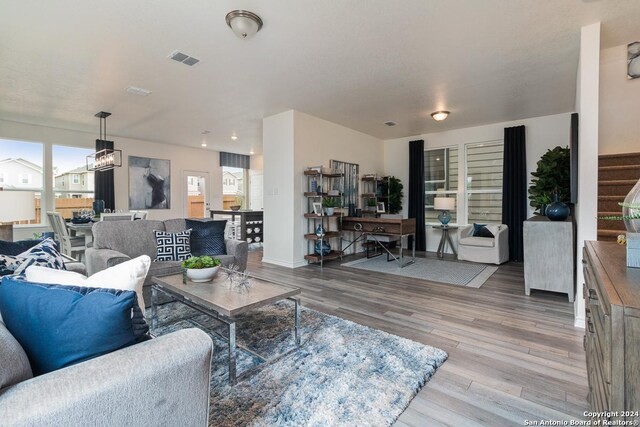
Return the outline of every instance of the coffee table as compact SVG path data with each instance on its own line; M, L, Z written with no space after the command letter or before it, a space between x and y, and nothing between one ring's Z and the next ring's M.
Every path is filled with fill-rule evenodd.
M200 312L213 317L227 325L228 329L228 343L229 383L233 386L243 377L249 374L249 370L238 377L236 371L237 347L242 348L260 359L267 364L279 359L300 346L300 302L294 296L300 294L300 289L289 287L254 277L250 279L251 286L241 291L227 285L227 280L221 272L210 283L195 283L188 280L184 285L182 273L152 277L152 328L157 328L157 292L159 291L188 306ZM236 320L238 315L257 308L268 305L283 299L288 299L294 301L294 327L295 347L288 351L275 357L268 359L248 348L237 345L236 340Z

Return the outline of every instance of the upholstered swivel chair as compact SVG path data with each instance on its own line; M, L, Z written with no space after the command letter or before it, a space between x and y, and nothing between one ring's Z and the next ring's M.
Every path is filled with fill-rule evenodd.
M493 238L489 237L481 237L473 236L474 226L470 225L463 227L458 230L458 259L463 260L481 263L501 264L509 260L509 249L508 226L504 224L491 224L498 229Z

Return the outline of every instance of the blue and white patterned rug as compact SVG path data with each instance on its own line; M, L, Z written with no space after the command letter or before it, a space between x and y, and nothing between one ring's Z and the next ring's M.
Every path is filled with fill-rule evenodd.
M448 356L444 351L303 307L301 320L302 346L294 352L263 368L255 375L233 387L228 386L227 343L209 331L215 330L226 335L226 327L213 319L176 302L158 307L159 325L152 333L162 335L182 328L199 327L209 333L214 343L211 384L210 426L387 426L392 424ZM292 303L284 301L252 311L237 321L238 341L264 355L276 355L294 346L292 332L293 314ZM246 352L239 350L238 373L259 363L258 359Z
M394 261L387 262L386 255L381 255L370 259L364 258L342 264L342 266L384 273L461 286L477 288L481 287L486 281L499 268L496 266L488 266L484 264L480 264L464 262L448 261L440 259L422 258L417 258L413 264L400 268L398 262ZM405 262L409 261L409 257L405 257Z

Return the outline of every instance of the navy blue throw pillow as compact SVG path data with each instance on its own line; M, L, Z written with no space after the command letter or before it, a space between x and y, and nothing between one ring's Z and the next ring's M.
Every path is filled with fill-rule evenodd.
M24 349L29 359L34 375L40 375L112 352L148 339L148 327L138 306L136 292L111 289L104 289L33 283L11 276L4 276L0 285L0 313L7 328Z
M213 255L226 255L226 248L224 234L227 220L219 220L203 221L186 219L186 227L192 230L191 235L191 252L193 256Z
M8 255L15 256L20 254L35 246L43 241L45 239L30 239L32 240L10 241L0 240L0 254L4 255ZM59 247L56 241L56 248L59 252Z
M495 237L493 233L486 228L486 224L479 224L473 223L474 227L473 236L476 237L480 237L493 238Z

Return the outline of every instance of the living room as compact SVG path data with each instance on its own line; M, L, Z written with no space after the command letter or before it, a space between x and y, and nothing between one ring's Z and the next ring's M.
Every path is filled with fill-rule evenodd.
M158 227L169 235L192 228L193 242L209 247L197 233L210 233L201 223L225 219L222 266L212 281L240 295L257 291L277 293L262 299L260 308L225 311L177 277L183 260L137 263L135 290L127 301L143 310L140 314L154 338L44 373L29 340L10 328L36 326L20 319L11 324L12 305L0 314L27 354L33 377L0 374L0 413L9 425L85 424L109 425L542 425L542 422L638 420L633 414L599 416L590 412L638 410L637 340L629 340L622 356L594 366L590 338L596 347L625 331L633 338L635 325L598 334L600 308L594 306L589 283L601 281L606 265L590 255L583 259L584 242L613 239L607 243L637 286L639 269L625 267L633 259L633 229L612 218L624 213L620 181L635 183L638 166L615 163L638 152L640 79L635 79L640 3L631 0L443 2L320 4L313 2L196 2L188 5L2 2L0 50L9 59L0 65L0 186L3 193L31 192L33 217L14 219L10 241L33 240L51 233L64 253L64 244L47 214L59 211L77 246L64 261L89 286L116 288L117 269L128 250L159 258ZM546 218L527 196L543 155L559 146L573 163L567 173L571 188L563 200L571 209L569 219L548 222L572 236L556 245L547 234L537 255L532 255L530 218ZM508 244L491 243L502 259L469 259L464 252L464 230L475 231L474 224L508 228ZM102 207L136 221L99 221L94 202L102 199L107 173L112 200ZM112 389L97 387L86 392L78 378L95 374L94 382L108 382L104 370L123 365ZM84 173L95 166L87 159L106 147L116 159L108 169L95 169L96 183ZM509 129L519 129L523 162L509 168ZM503 189L513 168L524 182L517 200ZM135 377L150 383L142 389L123 378L139 368L139 358L149 367ZM144 390L144 397L128 410L104 411ZM403 185L403 195L392 209L389 193L390 177ZM617 194L612 208L602 209L603 185ZM553 288L561 281L554 264L568 274L570 286L558 292ZM21 185L11 186L9 165L31 168L17 174ZM505 219L505 206L519 205L521 219ZM547 286L529 286L547 273L559 277ZM340 198L335 214L327 215L328 199ZM173 354L174 367L150 353ZM618 234L626 235L627 246L614 243ZM620 321L606 309L604 322ZM12 278L5 292L19 292ZM193 308L194 295L208 302ZM15 206L2 205L3 216ZM527 269L542 264L531 276Z

